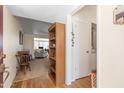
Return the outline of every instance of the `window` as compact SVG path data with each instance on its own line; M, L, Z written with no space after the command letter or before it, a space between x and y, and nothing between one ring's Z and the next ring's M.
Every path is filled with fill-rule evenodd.
M49 39L41 38L34 38L34 49L40 49L38 48L48 49L49 47Z

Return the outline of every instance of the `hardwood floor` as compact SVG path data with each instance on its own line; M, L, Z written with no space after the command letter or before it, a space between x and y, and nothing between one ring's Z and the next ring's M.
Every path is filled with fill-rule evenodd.
M64 85L60 86L59 87L54 85L54 84L49 77L45 78L41 77L34 78L29 80L27 80L16 82L13 83L12 88L91 88L91 81L90 76L88 76L77 80L70 85L68 86Z
M68 86L66 85L59 86L55 86L55 85L51 79L48 75L48 68L47 63L48 63L46 59L35 59L37 60L33 60L31 64L31 72L27 70L26 74L25 76L22 72L22 75L19 71L11 87L14 88L90 88L91 86L91 80L90 76L85 77L77 80L74 82L72 82L72 84Z

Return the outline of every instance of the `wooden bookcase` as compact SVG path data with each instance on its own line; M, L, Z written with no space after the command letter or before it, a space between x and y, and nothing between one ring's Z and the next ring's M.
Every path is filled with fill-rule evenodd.
M48 73L51 79L52 79L56 86L61 86L59 85L65 84L65 25L60 23L57 23L57 22L53 24L52 25L48 30L49 30L49 69Z

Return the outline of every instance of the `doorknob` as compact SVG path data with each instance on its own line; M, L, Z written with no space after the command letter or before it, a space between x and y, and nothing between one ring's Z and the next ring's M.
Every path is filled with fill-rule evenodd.
M1 73L3 77L3 73L6 73L5 81L4 79L2 83L1 81L0 84L0 88L4 87L3 86L3 82L5 82L7 79L9 75L9 72L4 70L6 69L5 64L1 63L0 66L0 75ZM3 60L5 57L6 59L6 55L4 54L2 54L4 53L0 51L0 63L2 59Z
M7 58L6 57L6 55L1 52L0 53L0 60Z
M0 64L0 73L3 73L5 69L5 64Z
M10 72L9 74L9 71L5 70L10 67L5 67L5 64L0 64L0 73L6 73L6 76L3 82L5 82L9 76Z
M4 69L7 69L10 67L5 67L5 64L0 64L0 73L2 73L6 70Z
M0 82L0 88L4 87L3 86L3 83L6 81L9 76L10 73L8 72L10 71L4 70L8 68L7 66L6 68L4 64L0 64L0 74L6 73L5 78L1 84Z
M86 53L89 53L89 51L86 51Z

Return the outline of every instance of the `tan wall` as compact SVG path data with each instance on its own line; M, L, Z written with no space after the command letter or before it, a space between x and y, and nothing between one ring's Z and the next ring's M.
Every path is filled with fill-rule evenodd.
M113 24L113 11L116 6L112 6L108 5L110 6L98 6L98 38L97 37L98 43L98 87L124 87L124 72L123 74L124 68L124 25L117 25Z
M15 77L17 69L16 68L16 67L18 64L15 56L17 51L21 50L23 47L22 45L19 45L19 31L22 30L22 29L19 22L18 21L15 17L11 15L11 14L5 6L4 5L4 10L2 11L4 11L3 15L4 19L3 17L3 24L4 22L3 27L4 31L3 32L3 50L6 55L6 59L4 61L6 67L10 67L8 69L10 73L10 74L7 80L4 84L4 87L10 87Z

